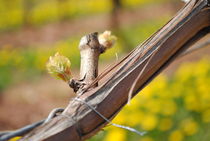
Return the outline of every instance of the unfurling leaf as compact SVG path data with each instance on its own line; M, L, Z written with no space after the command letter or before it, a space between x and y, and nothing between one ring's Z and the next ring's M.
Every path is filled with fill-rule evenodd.
M103 33L99 34L98 39L100 44L104 46L106 48L111 48L115 43L117 39L117 37L111 34L111 31L106 31Z
M46 65L47 70L51 75L57 77L55 78L61 79L66 82L70 80L71 76L70 65L71 65L70 60L66 57L62 55L61 55L57 52L54 56L50 56L49 60Z

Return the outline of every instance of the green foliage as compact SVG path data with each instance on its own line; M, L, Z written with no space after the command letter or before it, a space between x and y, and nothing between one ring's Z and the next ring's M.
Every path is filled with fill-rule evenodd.
M119 124L131 126L141 131L147 131L146 135L142 137L128 131L111 126L107 127L103 133L102 132L97 135L91 139L91 141L98 140L102 140L107 141L114 140L127 141L125 140L134 141L138 140L145 141L187 141L210 140L210 136L208 132L210 129L210 86L209 88L210 81L210 62L206 58L196 63L187 63L183 64L173 76L169 78L165 76L161 75L156 78L153 82L145 88L131 101L131 105L125 107L120 113L114 120L113 122Z
M72 75L71 77L71 71L70 67L71 65L70 60L66 57L62 55L61 55L57 52L54 56L50 56L48 61L46 65L47 70L49 74L50 74L58 79L60 79L66 82L67 82L71 79Z

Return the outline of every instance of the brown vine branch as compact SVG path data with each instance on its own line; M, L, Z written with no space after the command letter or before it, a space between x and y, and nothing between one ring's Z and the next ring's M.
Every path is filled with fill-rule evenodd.
M145 67L140 78L136 82L132 96L134 96L159 73L178 56L196 41L210 32L210 0L192 0L188 3L164 26L148 39L140 46L136 48L122 60L110 70L99 78L96 78L96 82L101 81L100 86L93 88L91 86L89 90L88 86L77 98L81 99L93 107L105 117L110 120L114 117L127 102L129 90L141 70ZM50 141L56 141L60 140L65 141L76 141L88 139L95 134L105 126L107 122L88 107L82 103L73 99L66 108L64 112L50 121L33 130L22 138L21 141L35 141L39 140ZM149 60L152 54L152 58L146 67L145 66ZM145 49L141 55L141 49Z
M81 58L80 71L80 78L79 80L73 79L71 79L69 83L70 87L72 87L77 94L81 93L95 80L98 75L98 63L100 54L104 53L106 50L112 47L116 39L115 40L116 37L112 35L110 31L105 31L104 33L100 34L100 36L99 37L97 32L91 33L81 38L81 40L79 46L80 54ZM97 86L99 84L95 83L91 88L93 88Z
M98 33L92 33L82 37L82 38L79 46L81 58L80 73L80 80L78 80L72 79L69 84L74 90L74 91L78 93L84 89L85 89L85 85L86 86L92 83L92 82L98 75L98 64L99 56L102 51L101 50L101 46L98 40ZM98 84L94 85L97 86L97 85Z
M193 52L206 47L210 45L210 39L209 39L202 41L202 42L192 46L192 47L187 50L180 55L180 57L182 57Z

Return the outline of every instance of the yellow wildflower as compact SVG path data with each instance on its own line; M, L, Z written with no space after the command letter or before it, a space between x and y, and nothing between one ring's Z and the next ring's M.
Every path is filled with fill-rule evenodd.
M124 124L126 121L127 120L125 114L123 112L119 114L119 116L118 114L116 118L114 118L113 122L119 124Z
M109 131L107 135L104 140L105 141L125 141L126 139L126 131L124 129L116 128L114 129Z
M154 113L159 113L162 109L161 108L161 104L159 100L157 99L152 99L148 100L145 104L145 106L149 112Z
M148 131L149 130L153 130L155 127L156 129L156 127L158 120L156 116L152 114L147 114L149 115L145 115L143 120L141 121L141 125L143 129Z
M159 127L158 125L159 130L163 131L167 131L168 130L172 127L173 123L171 119L169 118L164 118L160 120L160 122Z
M176 130L172 132L169 136L169 141L181 141L185 138L184 137L183 133L179 130Z
M16 136L18 137L15 137L9 140L10 141L17 141L22 137Z
M155 89L160 90L158 89L163 89L167 87L167 80L165 76L164 75L160 75L160 76L156 78L156 84L154 86ZM160 94L162 94L161 92Z
M147 86L143 89L142 90L139 95L141 95L141 97L142 97L146 99L146 98L148 99L152 97L154 93L153 91L154 91L154 89L152 89L154 85L154 84L157 84L155 82L151 82L151 85L150 86ZM155 81L155 80L154 80ZM138 96L138 95L137 96ZM142 98L141 98L142 99ZM142 101L143 101L143 100Z
M177 109L176 103L174 101L170 100L163 100L161 106L162 104L161 109L161 113L164 115L171 115L175 114L175 113Z
M198 124L192 119L186 119L182 121L181 124L181 128L186 135L191 135L195 134L198 130Z
M129 114L128 115L130 116L126 116L127 122L127 124L133 127L134 127L141 124L143 121L144 123L144 112L140 111L137 112L133 111L133 113Z
M201 107L199 100L197 99L199 98L195 96L197 95L190 94L188 95L184 98L185 106L185 108L188 110L196 111L200 111L200 105Z
M135 99L132 99L132 100L130 105L126 105L125 108L133 110L138 110L140 105L141 105L140 102L140 98L141 100L140 95L137 95Z

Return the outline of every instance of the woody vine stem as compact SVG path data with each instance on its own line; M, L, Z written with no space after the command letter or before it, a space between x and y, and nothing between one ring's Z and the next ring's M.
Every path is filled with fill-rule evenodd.
M49 72L50 73L67 82L77 95L77 97L73 99L73 100L85 105L92 110L99 116L107 122L112 125L116 127L122 128L138 134L143 136L146 132L140 132L130 127L120 125L113 123L94 108L94 107L78 97L78 96L84 94L82 93L86 91L95 88L98 84L96 80L98 75L98 63L100 54L104 53L105 51L113 46L116 40L116 37L112 35L110 31L106 31L103 33L98 35L98 33L97 32L91 33L83 37L82 37L80 42L79 47L81 58L80 73L80 77L79 79L71 78L70 63L70 61L66 57L61 55L57 53L54 57L50 57L47 67ZM64 109L63 113L64 115L66 111Z
M79 46L81 58L80 73L80 80L72 79L69 82L69 86L74 89L74 90L77 94L81 93L84 89L94 81L98 75L98 62L100 54L104 53L107 49L113 45L115 40L114 39L106 42L110 42L110 44L109 46L105 44L100 44L98 38L98 33L97 32L91 33L81 38L81 40ZM100 36L111 36L110 32L106 31L105 33ZM96 87L97 85L96 83L92 88Z
M98 63L100 54L104 53L105 51L113 46L116 40L115 36L111 35L111 31L106 31L103 33L98 35L98 33L97 32L91 33L81 38L81 40L79 44L79 48L81 57L80 76L79 79L72 78L70 67L70 61L67 57L63 56L58 53L55 54L55 56L51 56L46 66L49 73L58 78L63 80L69 84L69 85L74 91L77 95L81 94L96 78L98 75ZM90 87L93 88L97 86L97 83Z
M80 78L79 80L75 79L71 79L69 82L69 86L78 94L76 95L81 95L83 91L89 87L94 81L97 78L98 74L98 63L100 54L104 53L108 48L112 47L116 39L116 37L112 35L110 31L105 31L104 33L99 35L99 38L97 32L91 33L81 38L81 40L79 46L81 58L80 73ZM74 100L86 105L88 107L93 110L96 114L102 118L107 122L112 125L116 127L122 128L138 134L140 135L144 135L146 133L144 132L140 132L135 129L132 128L127 126L120 125L113 123L99 112L92 106L87 103L81 99L77 98L74 98ZM95 84L90 87L92 88L97 87L98 83L95 83Z

